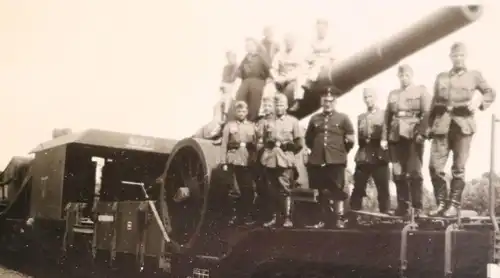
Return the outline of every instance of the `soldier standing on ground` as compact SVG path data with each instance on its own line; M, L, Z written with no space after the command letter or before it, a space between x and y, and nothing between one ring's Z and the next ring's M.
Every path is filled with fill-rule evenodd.
M248 120L255 122L258 116L262 97L264 88L266 84L266 80L270 77L269 72L269 65L259 49L259 44L254 38L246 38L246 49L247 53L240 65L237 71L236 76L241 79L241 84L236 94L236 101L245 101L248 105Z
M230 224L237 224L244 223L248 225L252 223L251 215L253 212L254 192L253 185L254 181L252 168L255 157L256 145L256 132L254 124L246 119L248 112L247 104L239 100L235 105L235 116L236 120L228 122L225 126L223 132L221 148L221 163L223 171L229 171L235 178L240 190L240 196L236 203L235 215L231 220Z
M474 114L477 109L484 111L494 102L497 95L484 79L479 71L467 69L465 64L466 50L464 43L456 43L451 46L450 56L453 66L452 70L438 74L435 82L434 93L429 124L431 126L430 133L432 140L430 162L430 172L438 208L429 214L433 216L439 216L452 217L457 216L461 203L462 195L465 185L465 167L469 154L471 141L476 129ZM450 187L450 195L448 198L447 184L444 169L448 159L450 151L453 152L452 179ZM482 103L475 103L473 96L477 89L483 96Z
M329 90L322 98L323 111L312 116L308 125L305 136L306 145L311 151L308 160L308 174L310 187L318 190L319 192L321 211L321 220L312 228L322 228L322 227L331 225L330 204L333 199L334 205L334 210L336 214L336 221L335 226L339 228L344 228L343 215L343 208L345 199L347 199L347 195L344 191L345 181L345 174L347 162L347 156L354 144L354 128L352 123L348 116L335 110L335 104L336 98Z
M303 146L303 138L298 119L286 113L288 107L287 96L278 93L275 97L275 116L268 120L265 120L263 124L259 126L259 132L264 149L261 158L261 162L265 170L265 174L269 185L267 193L270 198L271 211L274 217L268 222L264 223L265 228L281 224L285 227L292 227L293 225L291 217L292 207L290 192L293 186L294 177L297 173L295 166L295 155L300 152Z
M277 90L287 96L289 101L293 101L302 98L304 94L304 88L302 87L305 83L305 57L296 46L296 38L291 34L287 34L285 38L285 48L276 55L273 61L271 71L271 75L276 85Z
M359 148L355 157L356 166L354 176L354 188L350 200L350 208L353 210L362 210L362 200L366 195L366 189L369 178L372 177L377 189L379 212L384 213L388 213L389 207L389 186L390 172L388 164L388 155L387 150L382 149L380 145L382 136L382 131L384 123L384 110L379 109L375 104L377 94L373 88L366 88L363 92L364 101L368 111L358 116L358 142Z
M388 146L390 159L393 166L393 180L396 185L398 202L395 216L409 216L409 203L415 210L416 217L423 216L422 192L423 188L422 163L424 147L424 143L427 136L427 132L431 97L424 85L412 85L413 71L409 65L401 65L398 69L398 76L400 80L401 88L390 92L385 113L384 126L382 137L381 145L385 150Z

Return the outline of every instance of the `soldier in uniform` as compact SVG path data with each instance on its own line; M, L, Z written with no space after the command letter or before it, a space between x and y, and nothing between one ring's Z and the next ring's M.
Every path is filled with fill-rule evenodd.
M384 111L375 106L376 96L375 90L371 88L366 88L363 92L364 101L368 111L358 116L358 142L359 148L355 157L356 166L354 176L354 188L350 200L350 208L353 210L362 210L362 200L366 195L366 189L369 178L372 177L377 189L379 212L384 213L388 213L389 207L389 178L390 172L388 164L388 152L380 147L384 122Z
M246 38L246 46L247 54L241 63L236 73L237 77L241 78L241 84L236 94L236 101L245 101L248 105L248 120L255 122L258 116L264 88L266 84L266 80L270 77L269 72L269 65L259 49L259 44L254 38Z
M303 98L304 92L303 86L306 80L305 70L305 57L301 51L296 46L296 42L295 37L291 34L287 34L285 38L285 48L277 54L272 64L271 75L279 92L283 93L287 96L289 101L296 101Z
M395 216L409 216L409 203L414 209L415 215L418 217L423 215L422 193L423 188L422 164L424 145L428 124L431 97L424 85L413 85L412 79L413 75L413 71L409 65L401 65L398 69L398 76L400 80L401 87L390 92L386 109L382 137L381 146L385 149L388 145L390 160L393 166L393 180L396 184L398 200Z
M280 45L275 41L274 36L274 31L272 27L270 26L266 26L263 31L263 38L261 41L262 50L264 53L265 57L269 64L271 64L275 56L280 50Z
M484 79L479 71L467 69L465 65L466 49L464 43L455 43L451 48L450 56L453 66L451 70L439 74L436 78L430 118L430 134L432 139L430 161L430 172L438 208L430 213L430 215L452 217L456 216L461 204L462 195L465 185L465 166L468 158L472 137L476 130L476 124L473 116L477 108L482 111L488 108L495 100L496 94ZM452 179L450 187L450 195L448 198L447 184L444 170L450 151L453 152ZM476 90L483 95L482 103L475 102L473 97Z
M318 190L320 195L321 219L313 228L319 228L332 225L330 214L331 209L330 205L333 200L336 215L336 221L335 225L339 228L344 227L343 216L343 202L347 199L347 195L344 191L345 181L345 175L348 153L352 148L354 144L354 128L352 123L348 116L335 110L335 102L336 98L329 90L322 98L323 111L312 116L306 130L305 139L306 145L311 151L308 160L308 172L310 187Z
M290 193L296 173L295 162L295 155L300 152L303 146L303 138L298 119L285 113L288 107L287 96L278 93L275 97L275 115L269 119L265 119L260 125L258 134L262 136L261 140L264 149L262 153L260 161L265 169L266 178L269 183L267 193L270 198L271 212L273 216L269 222L264 223L265 228L282 223L284 227L289 227L293 226L291 215L292 205L290 197Z
M260 134L259 131L263 131L263 128L267 122L271 121L274 115L274 98L268 97L263 97L261 106L263 113L259 118L256 124L257 130L257 139L258 137L257 147L258 151L256 157L255 173L256 193L256 211L259 219L266 219L267 222L271 216L266 214L269 210L265 207L267 202L269 204L269 196L266 195L269 185L265 175L265 168L262 164L260 160L262 154L264 150L263 139L263 134Z
M224 126L221 147L221 166L224 171L229 171L235 178L240 191L240 196L236 203L235 215L231 220L231 224L242 223L249 224L252 222L250 216L253 211L254 193L253 185L254 181L253 176L252 165L255 158L256 144L256 130L254 124L246 119L248 112L248 107L245 102L239 101L235 104L235 116L236 120L230 121Z

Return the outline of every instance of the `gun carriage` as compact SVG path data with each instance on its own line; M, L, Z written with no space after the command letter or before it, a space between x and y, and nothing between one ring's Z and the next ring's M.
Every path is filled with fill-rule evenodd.
M486 265L498 263L498 225L493 211L491 217L469 217L457 221L429 219L419 220L382 219L375 224L340 230L312 230L305 227L316 202L315 192L302 189L295 194L296 209L294 222L304 227L271 229L255 227L230 227L226 226L231 200L227 193L231 183L218 167L220 149L210 141L193 137L178 141L96 130L89 130L82 133L64 134L34 149L35 159L22 159L15 163L24 171L16 171L17 178L8 180L9 165L3 175L9 190L4 199L0 215L3 239L23 233L38 238L43 234L43 245L67 256L84 253L95 263L110 267L126 267L119 261L130 262L125 265L139 271L150 271L178 277L422 277L486 277ZM319 94L328 87L341 95L412 54L478 19L482 13L482 6L452 6L440 9L400 32L323 71L317 84L306 93L301 107L295 114L300 120L320 108ZM33 243L27 248L41 248Z

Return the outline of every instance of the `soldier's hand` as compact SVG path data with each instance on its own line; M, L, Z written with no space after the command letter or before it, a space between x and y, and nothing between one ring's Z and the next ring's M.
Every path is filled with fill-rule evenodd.
M388 142L386 140L382 140L380 143L380 147L385 150L387 150L388 146Z
M227 164L223 164L222 166L222 170L225 171L229 170L228 169L228 168Z
M421 134L417 134L415 138L416 143L421 144L425 141L425 139Z

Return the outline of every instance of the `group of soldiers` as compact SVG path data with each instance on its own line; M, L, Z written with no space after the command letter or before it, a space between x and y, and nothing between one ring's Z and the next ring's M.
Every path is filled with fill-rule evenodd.
M413 211L416 218L424 215L422 200L423 180L422 174L424 141L431 140L431 156L429 166L438 209L428 212L430 216L456 217L458 213L465 184L464 175L472 137L476 129L474 114L477 109L484 110L494 102L496 94L478 71L467 69L465 65L466 47L462 42L453 44L450 51L452 69L437 74L432 96L425 86L412 83L413 71L409 65L398 66L399 88L390 92L385 109L379 109L376 105L377 92L372 88L364 88L363 97L367 110L357 118L358 137L355 141L355 127L347 115L335 109L337 95L328 90L322 93L321 102L323 111L312 116L304 135L299 125L300 121L286 112L296 109L310 81L314 81L320 68L334 59L330 54L317 58L315 65L308 68L310 74L306 76L298 61L304 57L293 54L293 39L286 37L284 52L266 39L260 44L251 39L247 40L247 55L240 65L233 69L242 80L237 92L233 113L222 126L221 161L222 169L234 175L240 194L231 223L253 223L254 195L264 201L264 211L269 218L262 224L267 227L278 225L292 228L292 203L290 194L296 183L296 155L305 148L308 154L307 167L310 188L317 189L321 211L317 223L310 227L319 228L327 226L344 227L346 219L356 221L355 217L344 216L343 203L350 197L344 191L347 156L357 141L359 147L355 157L354 187L350 199L350 210L361 210L368 180L372 177L376 185L380 212L405 217ZM389 185L391 163L392 167L392 177L397 189L397 209L390 212ZM444 169L451 151L453 155L452 179L448 193ZM273 97L263 96L263 89L270 81L277 88ZM326 21L317 21L318 33L324 37ZM473 96L478 90L483 96L480 102ZM317 43L318 49L327 44ZM222 80L228 84L233 80L229 79ZM227 78L231 70L226 67Z

